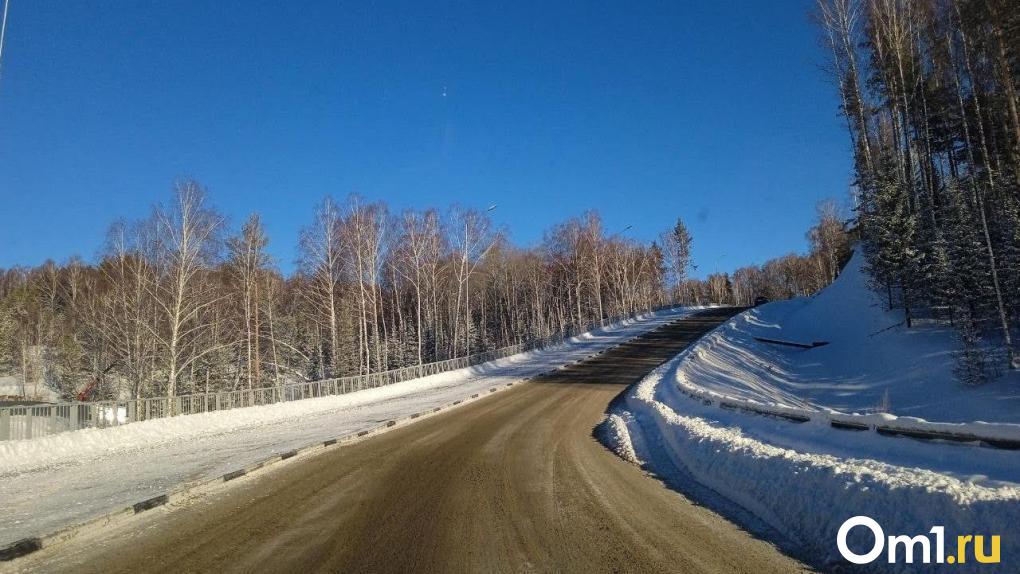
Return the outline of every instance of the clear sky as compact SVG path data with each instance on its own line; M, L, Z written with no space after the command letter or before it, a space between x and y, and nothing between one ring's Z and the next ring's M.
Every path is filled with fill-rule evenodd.
M310 220L314 206L325 194L383 199L395 210L460 203L481 208L499 204L492 216L521 245L535 244L550 225L590 208L599 209L611 233L633 224L627 235L650 240L681 215L691 226L700 275L803 249L816 202L827 197L845 198L849 173L848 148L833 89L817 66L823 57L806 14L809 0L620 2L403 2L119 1L11 0L0 85L0 268L97 254L107 226L117 217L142 218L153 204L168 199L174 179L192 176L208 187L215 205L237 224L251 211L261 212L272 239L271 250L284 270L292 269L299 229Z

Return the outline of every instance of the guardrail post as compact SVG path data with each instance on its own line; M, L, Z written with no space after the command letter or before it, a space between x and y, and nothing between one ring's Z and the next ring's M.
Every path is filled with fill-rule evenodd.
M54 404L53 406L48 407L49 413L46 430L46 434L54 433L58 427L58 417L57 408Z
M11 432L10 428L11 422L10 409L0 409L0 440L11 440Z

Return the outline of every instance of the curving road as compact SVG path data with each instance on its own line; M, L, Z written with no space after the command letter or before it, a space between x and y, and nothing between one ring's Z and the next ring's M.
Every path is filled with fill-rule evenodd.
M14 564L27 571L126 572L528 572L796 572L805 567L703 507L699 507L606 450L591 435L610 401L622 390L733 313L729 310L714 310L668 325L591 360L484 399L361 442L281 465L183 505L150 511L107 531L43 550Z

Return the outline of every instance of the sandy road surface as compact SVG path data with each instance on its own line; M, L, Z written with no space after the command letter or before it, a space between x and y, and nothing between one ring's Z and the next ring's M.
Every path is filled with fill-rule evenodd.
M717 310L674 323L583 363L482 400L365 441L285 464L189 503L151 511L101 533L82 536L8 565L28 571L121 572L529 572L796 572L804 567L710 511L694 504L607 450L591 436L608 403L627 386L733 313Z

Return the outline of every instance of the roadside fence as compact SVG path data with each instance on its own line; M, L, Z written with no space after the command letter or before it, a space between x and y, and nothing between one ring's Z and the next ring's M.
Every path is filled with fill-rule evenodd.
M382 372L269 387L162 397L89 402L73 402L0 407L0 441L28 439L64 432L90 428L103 428L162 418L227 410L321 397L340 395L469 367L528 351L556 345L571 337L647 313L675 308L670 305L636 313L604 319L549 337L454 359L399 368Z

